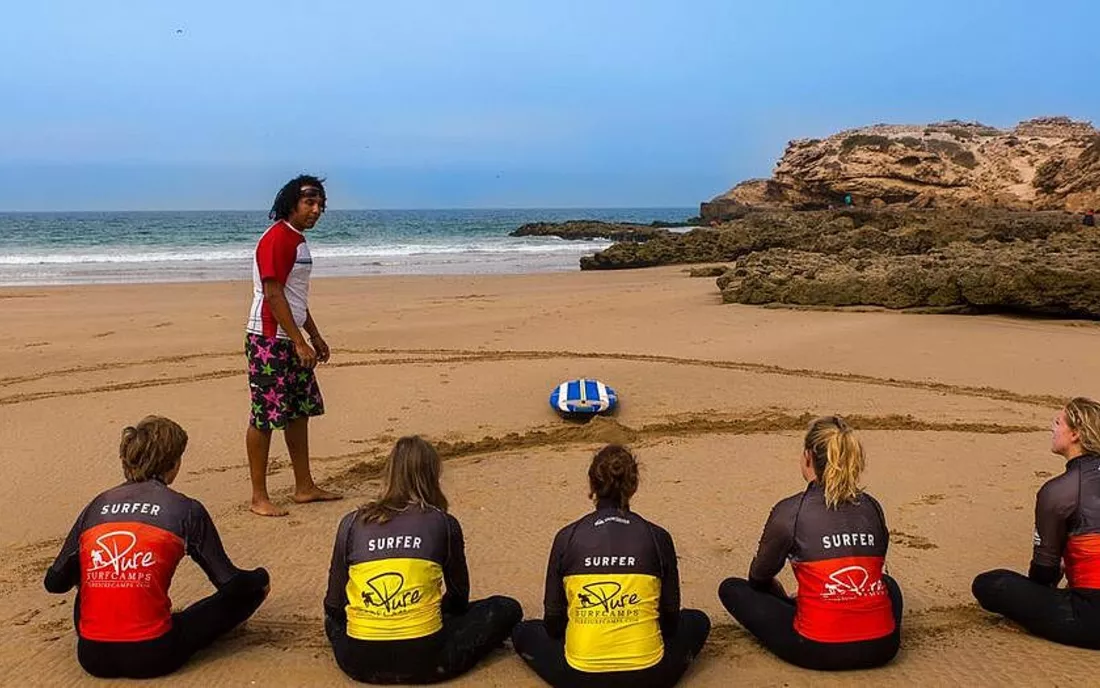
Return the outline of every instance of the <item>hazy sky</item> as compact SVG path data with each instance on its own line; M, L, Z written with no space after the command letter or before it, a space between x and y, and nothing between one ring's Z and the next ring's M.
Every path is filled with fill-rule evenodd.
M278 185L303 170L328 176L332 208L597 206L689 206L722 192L744 177L766 176L788 140L876 122L918 123L956 117L1005 127L1030 116L1061 114L1100 121L1100 4L1094 0L1036 2L1032 0L717 1L471 0L439 2L199 0L46 0L6 6L0 60L0 210L265 208Z

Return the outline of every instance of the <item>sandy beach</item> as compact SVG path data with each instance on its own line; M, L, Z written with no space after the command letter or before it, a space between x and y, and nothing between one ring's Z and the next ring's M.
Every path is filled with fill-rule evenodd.
M447 460L443 484L465 531L474 597L503 593L521 600L527 617L539 617L547 554L555 531L588 510L585 473L592 451L608 440L635 446L644 472L634 509L670 530L679 552L684 604L708 612L715 629L686 686L899 684L1064 685L1092 680L1096 655L1036 639L978 609L969 592L974 574L1001 565L1025 571L1030 557L1035 489L1063 466L1049 451L1049 419L1070 395L1100 396L1099 323L871 312L802 311L722 305L713 279L689 279L680 267L647 270L495 276L399 276L314 279L311 310L335 353L318 374L329 413L311 424L314 471L324 486L345 492L344 502L290 507L288 519L263 519L249 514L244 435L248 406L242 341L252 287L243 282L0 289L0 433L5 479L0 482L0 611L5 640L0 651L0 685L92 685L76 662L71 597L46 594L41 580L78 512L95 494L122 481L116 449L121 428L152 412L178 420L191 436L176 488L206 503L236 564L269 568L273 582L272 595L251 621L163 683L173 686L351 684L335 665L321 628L321 604L338 519L373 490L377 466L397 436L418 432L435 442ZM745 574L771 505L803 487L796 464L806 418L823 413L845 414L860 431L868 454L867 488L883 503L892 535L888 564L906 594L902 652L892 665L869 674L824 675L789 667L762 650L721 608L715 591L723 577ZM618 389L623 402L618 415L580 426L559 420L545 401L555 383L581 375L598 377ZM512 653L501 651L456 686L539 686L536 676ZM172 589L175 606L187 605L212 589L195 564L184 561ZM289 505L290 467L281 439L273 444L272 486L276 501Z

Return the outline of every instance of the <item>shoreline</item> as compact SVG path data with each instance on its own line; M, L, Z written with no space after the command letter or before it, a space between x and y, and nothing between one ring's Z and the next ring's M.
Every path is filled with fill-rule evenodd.
M443 275L538 274L580 271L579 258L611 246L611 242L586 241L575 246L563 246L554 251L504 251L415 253L402 256L387 256L323 257L315 260L313 278L320 279L410 275ZM31 276L22 277L16 266L0 265L0 289L24 286L74 286L100 284L135 284L194 283L251 280L251 265L245 260L209 260L73 263L69 264L52 264L53 272L62 272L60 276L46 277Z
M0 285L19 285L200 281L251 276L252 257L258 238L270 223L265 213L212 211L196 211L188 213L97 213L17 216L0 214ZM556 237L511 237L512 230L531 222L557 222L579 217L618 222L682 220L693 209L578 209L355 211L332 210L308 236L317 276L373 274L508 274L569 270L579 267L580 257L611 246L611 241L597 239L575 243Z

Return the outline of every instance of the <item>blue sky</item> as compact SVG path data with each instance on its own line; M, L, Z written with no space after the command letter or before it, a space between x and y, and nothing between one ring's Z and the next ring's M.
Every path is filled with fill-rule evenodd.
M5 7L5 37L0 46L0 210L264 208L281 182L302 171L325 174L333 208L692 206L749 177L766 176L788 140L879 122L924 122L957 117L1005 127L1028 117L1058 113L1100 122L1100 90L1097 86L1099 2L998 1L704 1L630 2L591 0L426 2L195 0L184 2L50 0Z

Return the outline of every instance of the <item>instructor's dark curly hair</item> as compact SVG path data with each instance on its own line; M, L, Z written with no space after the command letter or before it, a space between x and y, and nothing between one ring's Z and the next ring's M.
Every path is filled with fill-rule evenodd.
M288 219L297 206L298 202L303 195L302 189L316 188L320 196L321 211L324 212L327 201L326 193L323 185L324 179L309 175L300 175L283 186L277 194L269 213L269 218L274 221Z
M630 500L637 490L639 481L638 466L635 458L629 449L621 445L610 444L598 451L594 456L588 472L590 488L590 496L593 500L610 499L617 502L621 510L625 511L629 509Z

